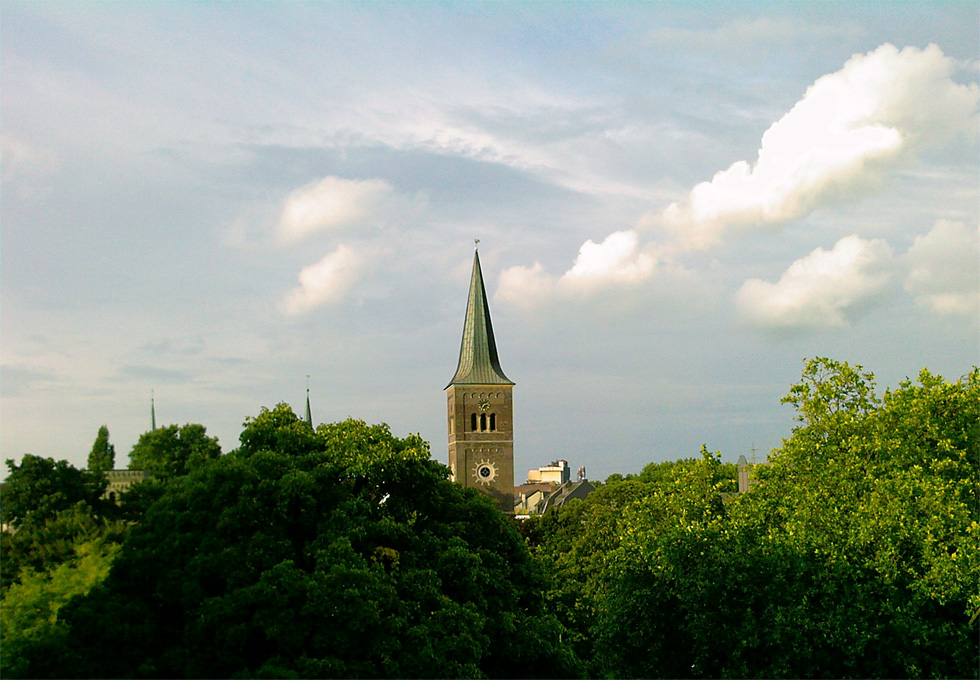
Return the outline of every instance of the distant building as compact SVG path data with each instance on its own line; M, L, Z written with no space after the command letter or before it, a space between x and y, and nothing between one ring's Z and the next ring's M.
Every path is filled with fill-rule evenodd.
M518 491L515 488L515 506L514 511L517 516L526 516L534 514L540 514L540 510L547 498L554 490L554 488L532 488L527 491Z
M568 482L562 485L546 498L540 508L540 512L543 513L552 508L557 507L561 507L573 500L583 500L591 493L595 491L595 487L587 480Z
M566 460L557 460L547 466L529 470L526 483L515 488L515 514L522 515L542 514L552 507L560 507L572 500L583 499L596 488L585 479L585 467L579 468L577 481L572 482L570 478L570 468Z
M536 469L532 469L528 471L527 484L538 482L550 482L559 485L565 484L570 481L570 468L567 460L557 460L546 466Z
M752 474L752 470L755 464L750 464L746 459L744 455L740 455L737 464L738 486L738 493L742 493L748 491L757 484L757 480L753 479Z
M108 485L102 497L115 501L121 494L126 492L135 483L149 479L153 477L152 473L146 470L136 470L123 469L119 470L109 470L104 473L108 480Z

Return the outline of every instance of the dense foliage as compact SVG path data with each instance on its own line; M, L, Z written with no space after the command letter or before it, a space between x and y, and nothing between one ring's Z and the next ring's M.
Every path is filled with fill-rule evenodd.
M0 649L0 670L4 677L20 677L33 675L28 662L32 649L48 647L67 636L69 628L58 619L59 610L73 597L86 594L107 576L125 534L125 526L120 522L97 517L90 506L80 502L74 507L60 512L39 525L26 524L13 534L5 534L3 538L3 599L0 608L0 628L3 634L3 643Z
M70 508L81 502L93 507L98 506L106 485L106 479L101 473L75 469L66 461L25 454L19 466L12 460L7 460L8 474L0 501L0 520L3 524L18 527L29 520L38 525L60 512Z
M145 432L139 439L130 454L130 469L148 471L161 481L185 475L206 465L220 456L221 450L216 438L207 436L205 426L198 424L187 424L180 426L175 424Z
M499 514L485 497L447 481L448 469L430 459L427 445L416 436L398 440L385 428L352 421L310 429L282 405L247 422L241 448L169 485L130 534L107 579L85 598L77 598L60 612L67 634L25 650L27 674L48 676L69 673L87 677L292 677L521 677L574 672L571 655L561 653L558 622L541 614L542 580L513 523Z
M797 407L800 424L766 464L755 468L755 488L723 503L708 460L699 461L700 474L684 468L669 471L651 490L635 479L608 486L578 507L542 519L538 551L554 565L557 574L552 596L568 613L566 619L591 646L591 671L598 675L640 677L977 677L978 663L976 612L980 611L980 563L978 517L980 379L976 370L954 384L927 373L878 399L872 376L844 363L821 359L809 362L802 379L785 400ZM590 545L581 540L597 526L602 526Z
M137 485L115 505L100 501L103 477L33 456L12 468L3 497L3 518L18 528L3 534L2 670L4 677L572 677L977 677L980 655L980 371L950 383L926 371L879 396L872 375L845 363L816 358L784 400L796 409L799 424L765 464L753 466L751 491L736 494L736 468L705 448L697 458L647 465L639 474L613 475L589 497L518 524L497 513L488 499L448 482L446 468L430 459L426 443L353 420L312 429L283 404L246 421L239 449L223 456L201 426L164 428L141 438L133 457L156 466L157 479Z

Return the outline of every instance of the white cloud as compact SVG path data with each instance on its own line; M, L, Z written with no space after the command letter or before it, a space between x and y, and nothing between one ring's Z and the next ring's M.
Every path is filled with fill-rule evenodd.
M545 272L540 262L536 262L532 267L518 266L511 267L501 272L498 287L494 295L495 300L501 301L523 307L530 306L542 300L550 297L555 293L556 287L554 279Z
M773 329L829 328L847 326L849 315L882 292L890 280L891 250L883 240L864 240L855 235L840 239L829 252L819 247L805 257L794 262L776 284L753 278L746 281L736 295L736 303L743 316L756 325Z
M633 229L611 233L601 244L588 240L581 246L573 266L557 279L547 274L538 261L532 267L514 266L502 272L495 297L504 301L526 306L555 295L568 296L587 294L613 286L625 286L644 282L656 272L657 256L640 248L638 234Z
M640 250L638 236L635 231L629 230L612 233L599 245L589 240L582 245L573 267L560 278L563 283L578 288L589 288L610 283L636 283L649 278L653 272L656 264L655 258Z
M280 303L279 308L282 313L288 316L296 316L304 314L324 304L339 302L360 275L364 262L363 258L347 246L340 245L337 249L315 264L301 270L299 274L299 285L287 294Z
M975 83L960 85L951 79L955 64L935 44L923 49L909 47L899 50L888 43L867 54L853 56L840 71L821 77L810 86L800 101L764 133L756 162L739 161L694 188L684 201L671 204L663 213L660 220L687 248L698 249L715 245L725 231L733 227L754 228L800 218L821 205L859 194L879 182L887 170L924 148L941 144L960 133L975 134L980 91Z
M976 229L970 230L962 223L939 220L928 234L917 237L905 257L910 270L904 286L913 295L917 303L941 314L957 314L977 316L980 311L980 238Z
M278 226L278 233L284 242L295 242L317 232L353 226L376 215L392 194L392 187L381 179L351 180L333 176L328 176L293 191L285 198Z

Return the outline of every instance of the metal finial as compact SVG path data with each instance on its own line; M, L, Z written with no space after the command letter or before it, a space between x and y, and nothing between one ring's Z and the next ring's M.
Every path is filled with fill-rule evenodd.
M480 243L480 239L475 239L475 246L478 250L478 244Z

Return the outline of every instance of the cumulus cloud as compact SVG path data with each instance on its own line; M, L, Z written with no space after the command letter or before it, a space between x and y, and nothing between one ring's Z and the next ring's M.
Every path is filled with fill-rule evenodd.
M278 233L283 242L292 243L318 232L339 229L356 225L378 214L392 195L393 189L386 181L378 179L353 180L332 176L328 176L293 191L285 198L278 224Z
M939 220L928 234L917 237L905 257L909 270L904 286L914 297L918 304L941 314L977 315L980 310L980 238L976 229L970 230L962 223Z
M840 71L820 77L808 89L800 101L764 133L755 164L740 160L714 176L713 180L696 185L685 200L671 204L658 219L687 248L700 249L716 245L726 230L778 224L804 216L821 205L859 194L878 183L886 171L923 148L942 144L958 133L975 134L980 93L976 84L960 85L950 78L956 65L935 44L923 49L908 47L901 50L888 43L869 53L852 57Z
M288 316L297 316L307 313L324 304L340 301L360 275L364 264L364 258L347 246L342 245L315 264L302 269L299 275L299 285L287 294L280 303L279 308L282 313Z
M627 285L640 283L650 278L656 270L658 256L641 248L638 235L633 229L612 233L601 244L588 240L582 245L572 267L556 280L548 275L541 264L536 262L532 267L514 266L502 272L496 296L505 301L525 305L555 294L570 295L588 293L614 285Z
M576 287L591 287L609 282L631 283L643 281L652 275L656 262L655 258L641 251L639 245L639 239L636 231L629 230L612 233L599 245L588 239L582 246L572 268L562 276L562 282Z
M805 257L794 262L776 283L753 279L746 281L736 295L736 303L742 315L755 325L771 329L816 329L846 326L850 315L858 308L882 293L891 278L892 251L883 240L864 240L855 235L840 239L829 252L819 247Z

